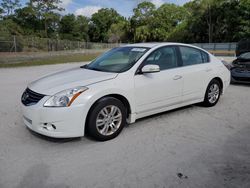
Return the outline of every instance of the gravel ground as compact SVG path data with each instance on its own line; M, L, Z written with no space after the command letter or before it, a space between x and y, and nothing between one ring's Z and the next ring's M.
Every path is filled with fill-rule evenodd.
M124 129L120 136L113 140L106 142L96 142L88 138L73 139L65 140L50 139L36 135L26 129L21 119L20 106L20 97L28 82L48 73L73 67L80 64L66 64L62 65L56 65L22 68L0 69L0 150L0 188L76 188L80 187L99 188L107 188L140 187L144 188L199 187L228 187L250 187L250 86L244 85L231 85L216 107L206 108L195 105L164 113L142 119Z

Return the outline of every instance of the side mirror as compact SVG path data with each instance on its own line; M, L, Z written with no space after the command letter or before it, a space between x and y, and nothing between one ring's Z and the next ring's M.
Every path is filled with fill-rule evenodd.
M160 72L160 67L158 65L148 64L150 65L146 65L141 69L141 73L153 73Z

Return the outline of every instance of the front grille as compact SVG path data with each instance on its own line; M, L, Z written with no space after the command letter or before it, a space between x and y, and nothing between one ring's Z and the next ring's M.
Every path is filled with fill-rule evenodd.
M21 99L22 103L26 106L29 106L37 104L45 95L37 93L33 91L28 88L24 91L24 92Z

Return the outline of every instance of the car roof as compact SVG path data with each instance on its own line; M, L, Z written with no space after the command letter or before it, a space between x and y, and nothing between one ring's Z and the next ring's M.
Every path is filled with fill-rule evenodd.
M151 42L147 43L141 43L129 44L125 46L128 47L139 47L152 48L164 46L171 45L179 45L193 47L197 48L197 47L192 45L181 43L164 42L163 42Z

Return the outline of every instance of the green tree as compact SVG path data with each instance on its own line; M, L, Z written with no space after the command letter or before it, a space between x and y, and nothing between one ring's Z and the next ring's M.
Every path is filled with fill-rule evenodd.
M48 30L50 26L49 24L53 23L58 17L56 16L55 12L65 10L59 6L63 2L60 0L30 0L30 1L27 6L31 6L34 10L38 19L42 22L43 22L44 27L44 31L45 37L48 37Z
M211 14L217 13L217 11L213 10L214 11L210 11L215 8L214 4L207 4L211 2L212 1L202 0L194 0L184 5L189 14L186 26L189 34L184 38L190 42L207 42L212 41L212 37L215 26L215 22L217 18L216 16Z
M188 28L188 22L185 20L183 21L174 28L173 29L169 34L168 37L168 41L176 42L189 43L191 41L190 38L190 34L187 28Z
M168 3L164 4L160 7L154 13L154 20L152 23L151 29L152 35L152 39L156 41L166 41L168 40L170 35L176 27L180 24L185 20L187 16L187 12L183 7L175 5L176 4L166 4Z
M150 41L151 39L151 27L154 20L154 14L156 10L156 8L154 4L150 2L143 2L139 4L138 4L136 8L133 10L134 14L132 17L130 21L131 23L131 29L134 34L134 42L137 41L137 42L142 41Z
M128 39L129 27L129 23L126 19L122 20L117 23L112 24L108 32L108 42L113 43L118 43L126 41Z
M250 27L250 23L249 19L250 15L250 0L240 0L242 1L234 0L228 0L230 1L220 0L215 1L209 0L195 0L184 5L184 7L189 11L189 17L185 23L186 27L186 32L184 32L186 36L182 38L190 42L231 42L235 41L236 42L243 38L249 37Z
M69 14L67 15L66 15L62 17L60 22L59 25L60 25L59 28L60 35L61 39L73 40L74 37L73 36L74 27L76 19L74 14Z
M4 33L5 31L8 36L8 34L11 35L22 35L23 33L21 27L12 20L10 19L4 19L6 20L1 20L0 22L1 28L0 26L1 30L1 33L0 31L1 35L0 36L4 35Z
M22 35L22 32L20 27L14 22L10 19L6 19L4 20L0 20L0 36L5 39L9 41L13 41L14 39L13 35L19 36ZM0 47L0 51L7 52L5 51L10 52L11 50L13 51L15 50L12 42L7 42L5 43L1 43ZM22 47L18 42L18 44L16 50L21 51Z
M88 26L89 20L87 17L81 16L77 16L77 17L73 14L70 14L63 16L61 20L59 25L60 29L59 30L61 39L74 40L88 41Z
M76 40L80 40L83 41L81 40L88 41L89 39L88 33L89 27L89 19L87 17L83 16L77 16L77 18L76 18L74 27L73 32L74 37Z
M196 0L190 1L183 6L165 3L157 9L154 4L140 0L138 5L133 11L131 18L127 19L118 14L114 9L102 9L92 15L92 18L87 18L83 16L76 16L72 14L64 15L58 14L63 10L60 6L61 0L31 0L24 6L19 9L19 0L2 0L0 3L0 35L3 36L18 35L29 35L43 37L58 38L72 40L100 42L120 42L165 41L175 41L188 43L203 42L236 42L243 38L250 38L250 0Z
M153 3L149 2L143 2L139 4L138 4L136 8L133 10L134 14L132 18L132 19L135 23L137 26L146 25L152 18L153 20L154 13L156 9L155 5Z
M250 16L250 0L242 0L240 1L239 2L239 10L241 11L238 11L241 16L240 25L240 31L238 35L239 36L233 36L236 38L250 38L250 18L249 20Z
M212 43L213 41L213 36L214 30L216 23L217 19L216 21L219 12L217 12L218 6L216 5L222 1L220 0L205 0L201 1L201 7L204 12L204 16L205 16L208 27L208 31L209 43Z
M47 29L45 29L45 35L50 38L58 38L59 23L60 21L61 15L59 13L51 12L46 15L46 21L45 19L46 25L44 26L47 26Z
M118 23L119 21L119 20L123 19L114 9L102 8L104 9L100 9L97 13L93 14L90 22L89 29L89 35L91 40L97 42L107 42L108 40L108 32L112 24Z
M4 18L3 17L3 14L4 12L2 8L0 8L0 19Z
M14 17L12 19L22 28L24 35L40 35L38 34L43 28L43 26L41 21L36 17L36 13L32 7L28 6L21 8L16 10L15 13Z
M142 42L146 42L151 40L151 34L150 27L147 25L143 25L141 26L140 26L135 29L135 33L134 38L135 36L135 41Z
M20 1L21 0L2 0L1 4L0 4L2 8L7 15L8 16L14 13L14 10L20 7L21 6Z

